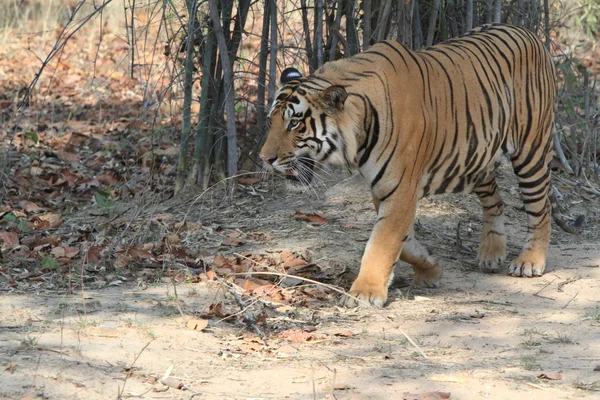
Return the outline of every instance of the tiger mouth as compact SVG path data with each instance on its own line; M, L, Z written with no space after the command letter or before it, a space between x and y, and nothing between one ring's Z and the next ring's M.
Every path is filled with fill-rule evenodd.
M311 183L314 175L314 161L309 159L298 159L294 161L292 166L282 171L286 178L294 182L302 183L307 184Z

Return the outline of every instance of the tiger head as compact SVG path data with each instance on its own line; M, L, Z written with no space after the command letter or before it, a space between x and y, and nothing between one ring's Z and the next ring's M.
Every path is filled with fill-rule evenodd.
M302 77L299 71L293 68L286 68L280 79L282 85L277 92L267 120L268 135L259 156L268 166L281 172L289 178L307 183L312 179L312 171L315 163L342 164L348 162L345 152L345 140L342 133L346 99L348 95L345 89L340 86L327 84L323 87L323 80Z

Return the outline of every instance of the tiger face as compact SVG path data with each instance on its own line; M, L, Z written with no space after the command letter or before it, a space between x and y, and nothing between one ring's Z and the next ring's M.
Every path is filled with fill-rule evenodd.
M344 106L348 95L343 87L334 85L320 87L320 82L310 82L295 69L287 68L281 76L281 86L276 94L276 98L268 116L268 135L259 156L270 168L274 168L287 176L307 183L311 181L314 163L324 163L341 164L346 161L343 153L344 139L341 132L340 121L345 110Z

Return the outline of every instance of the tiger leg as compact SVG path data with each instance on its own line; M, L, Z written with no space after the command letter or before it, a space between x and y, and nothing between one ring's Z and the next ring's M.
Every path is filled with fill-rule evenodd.
M426 247L423 246L414 236L414 227L410 232L404 244L400 257L401 260L412 265L414 273L414 281L416 286L425 287L438 287L440 279L442 275L442 268L430 254Z
M546 265L546 255L550 239L551 225L550 203L548 197L550 178L549 163L552 157L551 152L547 151L537 155L523 151L520 156L512 159L512 164L519 183L519 188L524 204L528 220L528 226L525 244L521 253L511 264L509 268L509 274L515 276L524 276L529 277L542 275ZM551 144L541 148L551 148ZM532 148L529 152L535 152Z
M478 196L483 209L483 219L482 236L477 257L478 264L481 269L486 272L497 272L505 258L506 254L506 238L503 211L504 205L495 178L495 173L492 172L474 191Z
M387 300L387 289L393 278L393 269L407 239L413 223L416 210L416 197L407 198L401 195L410 191L399 186L391 196L380 202L375 202L378 213L378 217L364 252L359 273L348 293L340 299L340 304L349 307L354 307L360 305L369 305L381 308Z
M400 260L412 265L414 273L414 281L416 286L425 287L438 287L442 272L441 266L436 261L430 254L426 247L421 244L414 236L414 225L411 229L400 254ZM373 201L376 211L378 212L380 203L379 199L373 196Z

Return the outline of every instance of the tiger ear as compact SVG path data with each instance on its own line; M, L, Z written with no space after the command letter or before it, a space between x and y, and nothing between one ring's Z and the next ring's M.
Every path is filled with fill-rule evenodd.
M336 109L340 112L343 108L348 95L346 91L342 86L338 86L334 85L329 87L321 92L321 100L326 107L332 109Z
M297 80L301 78L302 78L302 74L296 69L291 67L285 69L282 73L280 78L280 82L282 85L287 83L293 80Z

